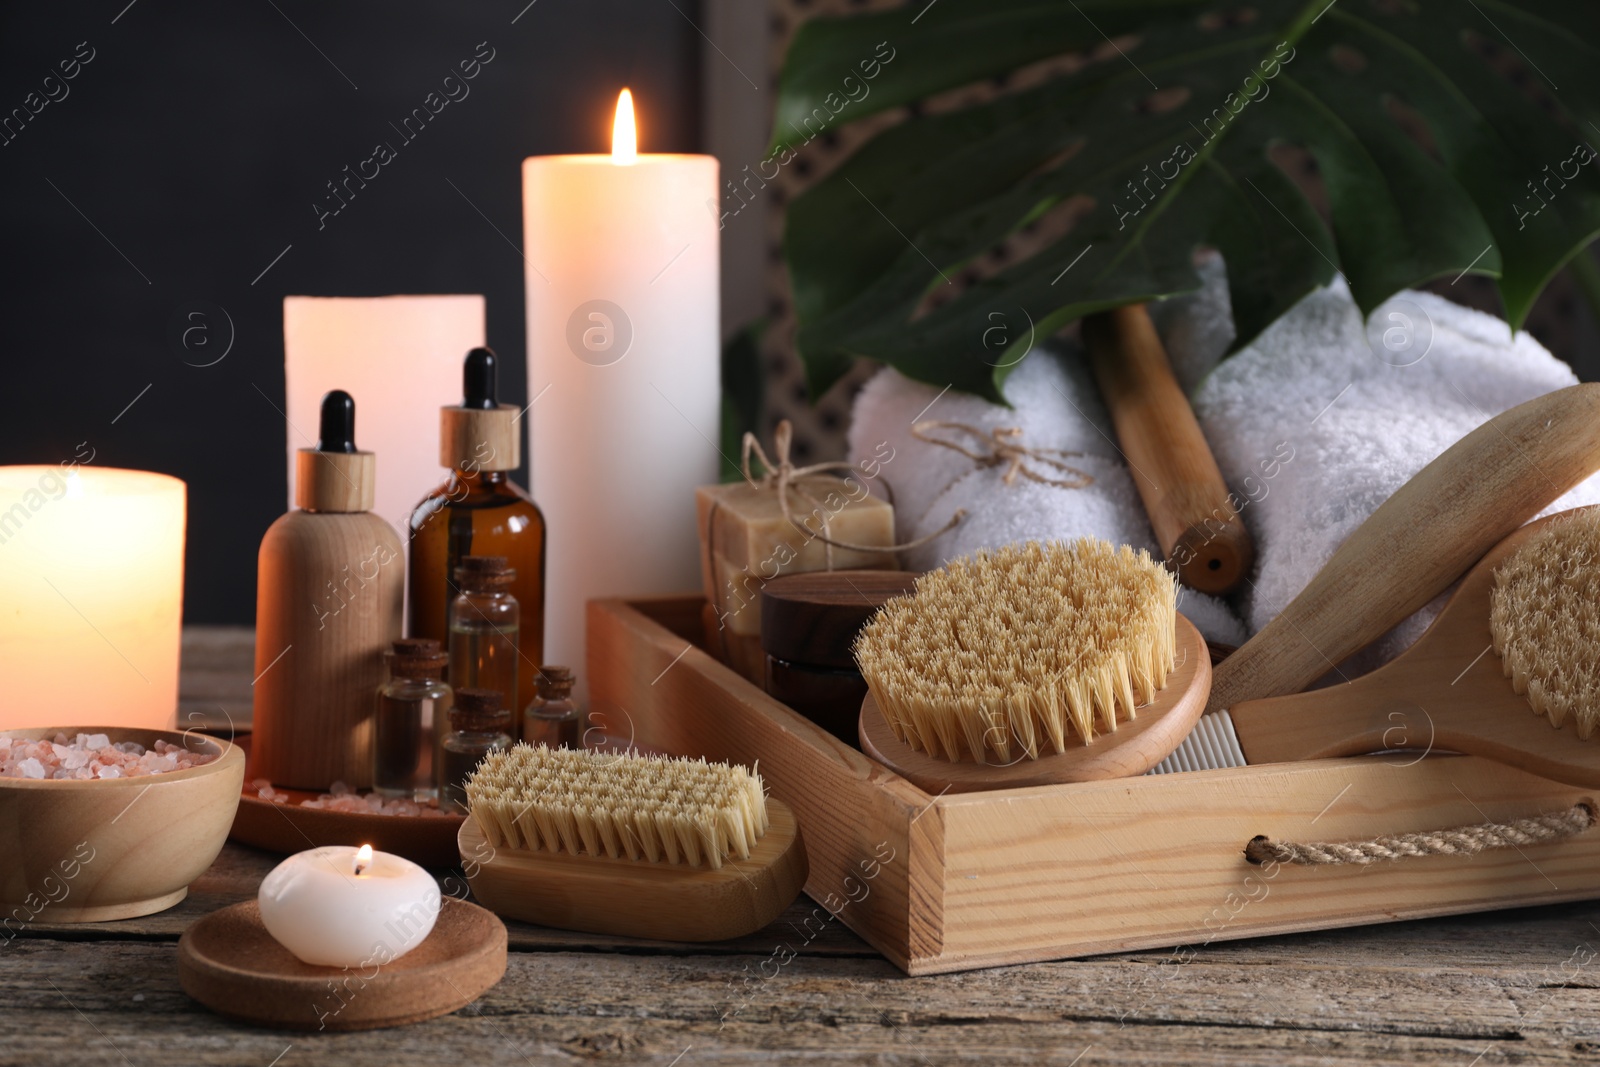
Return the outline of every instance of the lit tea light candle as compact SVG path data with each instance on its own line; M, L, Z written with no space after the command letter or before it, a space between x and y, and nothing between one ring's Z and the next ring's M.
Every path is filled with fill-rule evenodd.
M419 945L433 929L442 900L436 881L421 867L407 859L363 845L359 849L349 846L325 846L291 855L263 878L257 897L262 921L268 932L301 961L313 965L349 968L388 964Z
M617 101L611 154L535 156L522 163L532 492L548 525L546 662L584 664L585 601L602 596L681 592L699 586L695 488L717 480L720 401L718 162L710 155L639 153L633 99L625 89Z

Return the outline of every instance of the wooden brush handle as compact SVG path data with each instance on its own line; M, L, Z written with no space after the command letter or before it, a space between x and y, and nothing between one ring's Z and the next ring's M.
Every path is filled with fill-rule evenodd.
M1176 381L1165 351L1144 306L1138 303L1091 315L1083 320L1082 333L1102 393L1110 410L1119 442L1163 553L1174 563L1182 583L1199 591L1219 595L1229 593L1247 576L1254 556L1253 543L1230 498L1230 494L1187 399Z
M1362 684L1379 671L1350 683L1292 695L1239 702L1229 713L1240 747L1250 765L1350 756L1389 750L1412 749L1423 752L1450 749L1438 741L1439 723L1427 708L1440 694ZM1409 763L1412 757L1396 757L1398 763Z
M1560 389L1503 412L1457 442L1402 486L1344 541L1322 569L1282 613L1216 668L1208 710L1227 708L1245 700L1297 692L1352 653L1373 641L1443 591L1492 547L1600 466L1600 383L1587 383Z

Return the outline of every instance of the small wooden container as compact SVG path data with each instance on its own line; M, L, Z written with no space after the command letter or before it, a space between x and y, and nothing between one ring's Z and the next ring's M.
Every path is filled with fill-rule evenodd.
M0 920L0 928L11 929L31 921L55 923L94 922L131 918L161 911L183 901L189 885L212 864L226 840L240 796L246 758L236 745L199 734L114 727L67 726L8 731L0 737L38 739L63 734L106 734L112 743L131 741L151 749L157 740L220 756L203 766L149 776L87 780L0 779Z
M854 747L859 747L859 707L868 692L867 682L857 669L817 667L793 663L767 655L765 662L765 689L769 696L794 710L835 737ZM853 707L858 710L853 716L848 709Z
M810 873L805 886L823 920L830 911L911 975L1139 949L1199 946L1213 941L1600 897L1600 832L1467 857L1432 855L1370 866L1255 866L1243 854L1250 839L1344 841L1520 818L1594 802L1594 794L1478 758L1443 755L1345 758L931 796L808 721L691 644L700 627L701 599L682 597L637 601L599 600L589 603L588 666L594 697L630 708L640 747L760 766L762 777L794 807L805 830Z
M764 654L764 686L769 694L852 746L857 746L859 710L868 688L855 663L852 647L858 633L886 601L913 591L917 572L860 570L803 573L781 577L766 584L761 591L761 642Z

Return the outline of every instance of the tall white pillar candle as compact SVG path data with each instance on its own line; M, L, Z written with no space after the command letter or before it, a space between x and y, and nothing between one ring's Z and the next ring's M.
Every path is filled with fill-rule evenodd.
M523 165L532 492L548 522L546 659L574 666L583 681L585 668L585 602L593 597L692 591L699 583L694 489L717 480L719 419L719 235L716 215L718 164L710 155L635 154L631 99L623 92L612 154L531 157Z
M0 729L76 725L172 729L177 708L187 491L183 481L163 474L93 466L93 451L57 465L0 467L0 675L6 692L0 703Z

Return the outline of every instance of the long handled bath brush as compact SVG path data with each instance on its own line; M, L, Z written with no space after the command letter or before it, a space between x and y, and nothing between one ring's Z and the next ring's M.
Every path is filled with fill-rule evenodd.
M1483 756L1560 782L1600 789L1600 738L1591 739L1600 720L1600 509L1586 507L1522 527L1495 547L1473 568L1434 623L1412 647L1388 665L1348 683L1291 696L1243 702L1229 710L1238 752L1250 765L1399 749L1450 751Z
M477 900L500 915L562 928L675 941L720 940L753 932L775 919L798 895L809 871L795 816L787 804L764 795L760 777L742 767L689 759L523 746L486 757L465 784L471 813L458 835L464 869Z
M1167 755L1189 731L1203 706L1211 672L1201 635L1175 611L1174 576L1145 553L1086 538L1070 544L1033 542L976 553L920 578L912 595L891 600L860 633L855 656L870 689L861 714L863 750L927 791L976 790L1141 774Z
M1217 666L1207 708L1214 712L1249 700L1298 692L1352 653L1368 645L1449 587L1492 547L1600 467L1600 383L1583 383L1547 393L1494 416L1429 463L1354 530L1302 592L1268 625Z

